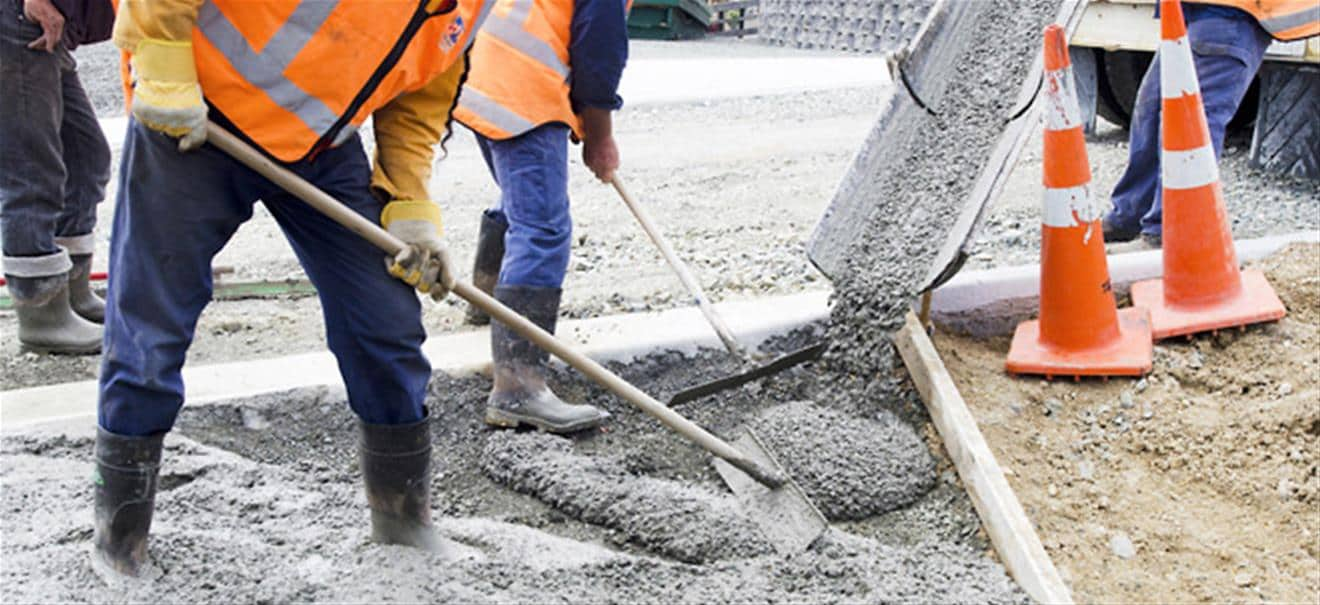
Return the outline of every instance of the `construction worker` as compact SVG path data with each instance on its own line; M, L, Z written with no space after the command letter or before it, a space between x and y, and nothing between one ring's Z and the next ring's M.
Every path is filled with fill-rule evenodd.
M571 245L571 221L568 194L568 145L570 136L583 142L582 161L603 181L609 181L619 165L619 154L612 132L611 112L622 106L616 90L627 58L626 0L498 0L472 48L471 68L454 117L475 132L482 154L502 193L497 204L482 214L473 274L474 284L549 332L554 332ZM509 427L526 424L559 434L597 427L609 414L592 406L567 404L549 389L543 376L548 354L499 323L491 328L493 383L484 418L489 425ZM484 323L490 320L477 310L469 309L469 322Z
M113 39L132 54L133 80L132 118L124 145L110 256L110 275L96 445L94 565L129 577L143 571L163 436L171 429L184 398L181 370L197 319L211 297L211 261L261 199L286 236L320 296L329 347L337 358L352 410L359 417L361 464L371 516L373 540L439 550L444 544L429 527L430 437L424 400L431 369L420 348L425 336L415 289L439 298L450 282L438 208L426 191L435 145L445 133L472 34L484 16L484 0L262 0L121 0ZM271 158L410 244L398 257L383 262L376 248L205 142L207 118L253 143ZM377 146L374 172L354 129L372 116Z
M1184 13L1209 129L1216 157L1221 156L1227 125L1238 109L1273 39L1295 40L1320 34L1320 7L1315 0L1197 0L1185 2ZM1105 242L1141 241L1122 247L1131 250L1160 248L1162 243L1162 206L1160 178L1160 58L1157 53L1140 85L1131 120L1128 167L1112 193L1113 210L1102 219Z
M16 308L19 344L30 351L84 355L100 351L105 304L89 287L98 204L104 197L110 169L110 150L79 78L72 51L77 45L109 40L115 14L109 0L12 0L0 2L0 79L5 89L0 95L0 238L3 242L3 271Z

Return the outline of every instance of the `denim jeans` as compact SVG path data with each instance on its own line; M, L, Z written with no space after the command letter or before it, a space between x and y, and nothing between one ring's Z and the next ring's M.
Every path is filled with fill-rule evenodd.
M199 317L212 295L211 261L250 216L256 201L261 199L285 235L320 297L329 348L336 357L354 413L373 424L406 424L425 418L423 403L431 369L420 348L426 337L415 290L388 274L382 251L212 146L185 153L177 151L177 141L130 120L121 161L110 252L110 271L100 383L99 422L103 429L120 435L141 436L170 430L185 399L181 371ZM356 134L346 143L321 153L315 160L284 165L372 222L377 221L384 204L369 193L370 165Z
M497 141L476 134L484 158L502 193L497 206L486 211L486 215L509 225L505 237L505 252L497 284L557 288L562 286L570 256L572 225L568 192L568 127L561 124L547 124L510 139Z
M103 199L109 175L111 153L89 100L79 80L73 56L62 46L53 53L25 48L42 33L40 26L22 17L21 0L0 0L0 84L4 91L0 96L0 239L2 243L4 273L25 286L13 290L16 297L34 296L58 286L70 267L69 255L92 254L97 204Z
M1222 152L1226 128L1239 106L1262 61L1271 39L1266 31L1247 13L1235 10L1226 15L1219 11L1206 10L1223 8L1184 4L1190 43L1213 147L1217 158ZM1131 121L1128 165L1112 194L1113 210L1107 218L1120 231L1159 235L1162 230L1162 202L1160 179L1161 130L1160 121L1162 102L1160 87L1160 61L1157 55L1146 73L1140 86Z

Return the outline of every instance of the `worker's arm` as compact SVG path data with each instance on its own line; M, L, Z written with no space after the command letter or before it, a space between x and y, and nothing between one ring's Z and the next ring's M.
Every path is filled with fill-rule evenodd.
M430 199L427 187L434 157L434 148L448 130L451 112L457 96L459 83L465 67L464 61L460 61L422 88L399 96L373 114L376 148L375 166L371 181L372 190L388 201L381 215L381 224L390 232L409 244L406 250L390 261L390 273L438 300L447 294L451 278L447 251L441 237L442 227L440 208Z
M612 112L623 106L617 90L628 55L628 46L626 22L626 0L575 0L569 51L571 68L570 101L581 122L583 134L583 161L601 181L609 181L620 164L619 152L612 133Z
M191 41L201 0L120 0L114 30L115 45L132 54L133 82L132 114L137 121L151 129L180 138L179 148L186 151L200 146L205 140L206 109L197 76Z
M401 95L375 112L373 118L376 146L375 166L372 181L372 188L392 200L420 200L429 199L427 187L434 157L434 149L448 130L451 112L458 93L458 86L465 67L465 61L460 61L422 88Z

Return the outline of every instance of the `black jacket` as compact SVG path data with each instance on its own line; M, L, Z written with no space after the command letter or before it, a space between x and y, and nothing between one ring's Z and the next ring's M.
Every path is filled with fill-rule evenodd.
M52 2L65 18L64 41L67 47L71 50L82 44L88 44L108 40L112 34L115 15L111 0L52 0Z

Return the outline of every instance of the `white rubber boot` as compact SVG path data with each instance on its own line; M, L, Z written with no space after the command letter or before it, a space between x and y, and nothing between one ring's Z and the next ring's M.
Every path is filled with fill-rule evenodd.
M14 295L15 309L18 319L18 338L23 349L35 352L57 354L95 354L100 352L102 337L102 327L86 320L75 313L70 303L69 286L65 276L59 276L54 289L36 285L38 280L47 280L51 278L23 278L7 276L10 292ZM24 292L41 293L33 297L23 296Z

